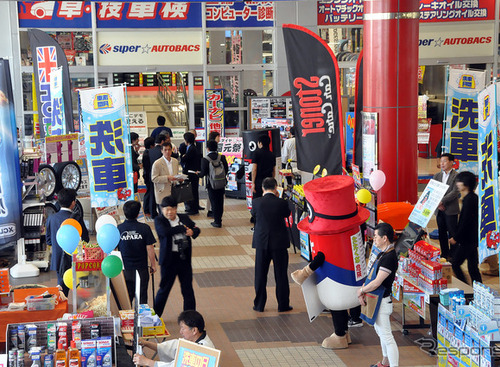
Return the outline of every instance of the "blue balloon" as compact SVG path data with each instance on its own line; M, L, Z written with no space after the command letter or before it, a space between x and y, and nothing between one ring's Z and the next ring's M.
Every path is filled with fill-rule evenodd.
M58 230L56 235L56 239L59 246L66 252L70 254L74 252L77 247L80 240L80 236L77 229L71 225L62 225Z
M104 252L104 253L108 254L115 249L118 244L120 240L120 234L118 228L111 224L103 224L100 228L97 234L97 240L98 244Z

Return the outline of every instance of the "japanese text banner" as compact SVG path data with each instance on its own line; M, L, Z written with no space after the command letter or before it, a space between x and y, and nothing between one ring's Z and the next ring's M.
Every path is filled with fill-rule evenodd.
M477 102L478 94L485 86L485 72L454 69L450 69L449 74L446 105L445 140L444 144L447 152L451 153L459 163L458 171L470 171L477 175L478 173L478 107Z
M64 109L64 104L62 84L63 81L62 76L62 66L52 70L50 74L50 91L52 110L51 121L50 125L47 129L47 136L57 135L61 135L66 134L66 129Z
M133 198L133 174L129 141L129 130L126 116L125 89L121 87L115 87L83 90L79 91L81 114L81 120L85 136L91 199L91 207L105 207L117 205Z
M221 136L224 136L224 89L205 89L205 100L206 108L205 115L206 137L208 137L211 131L219 132Z
M498 93L496 89L497 85L492 84L480 93L478 97L478 107L479 115L478 134L479 148L478 146L479 165L480 169L478 190L480 215L478 219L479 237L479 262L481 263L485 258L498 253L500 238L498 226L499 220L498 189L498 170L497 133Z

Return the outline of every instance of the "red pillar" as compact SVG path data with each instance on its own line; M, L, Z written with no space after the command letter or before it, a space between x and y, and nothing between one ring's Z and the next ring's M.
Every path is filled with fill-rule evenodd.
M378 153L379 169L386 174L386 183L378 193L379 203L397 201L408 201L413 204L417 201L417 181L418 177L417 156L417 134L418 130L417 117L418 93L417 75L418 65L419 0L364 0L364 40L363 91L364 111L378 113Z

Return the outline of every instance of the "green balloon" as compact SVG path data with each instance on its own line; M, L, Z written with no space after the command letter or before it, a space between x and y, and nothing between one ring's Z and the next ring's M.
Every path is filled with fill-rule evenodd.
M107 277L109 278L113 278L117 276L121 273L123 266L122 260L117 256L115 255L109 255L103 259L101 266L102 273Z

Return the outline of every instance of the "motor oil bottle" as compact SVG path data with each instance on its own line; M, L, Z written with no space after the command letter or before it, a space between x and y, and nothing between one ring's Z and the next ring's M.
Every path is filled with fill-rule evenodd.
M80 352L76 347L76 343L73 339L71 342L71 347L68 351L68 366L71 367L81 367L81 363Z
M67 352L63 347L64 346L60 343L58 343L58 349L56 350L55 367L68 367Z

